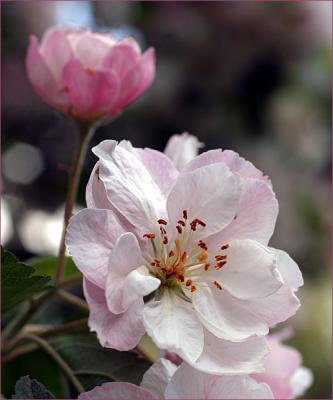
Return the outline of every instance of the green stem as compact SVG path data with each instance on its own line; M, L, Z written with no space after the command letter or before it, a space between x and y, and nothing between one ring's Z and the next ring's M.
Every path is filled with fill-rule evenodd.
M86 302L74 295L63 290L58 290L56 294L59 297L68 303L73 305L87 312L89 312L89 308Z
M79 145L75 155L75 159L71 174L70 176L69 185L65 206L63 230L59 249L58 262L56 274L55 278L56 284L60 283L63 277L65 262L65 257L66 249L65 242L66 232L70 218L71 218L77 194L79 181L83 165L89 142L94 133L96 128L96 124L86 124L77 122L79 137Z
M19 336L21 340L31 341L35 343L45 351L56 363L60 368L65 376L66 376L80 394L84 392L84 388L76 377L73 372L69 366L52 347L48 342L41 338L37 336L30 334L23 334Z

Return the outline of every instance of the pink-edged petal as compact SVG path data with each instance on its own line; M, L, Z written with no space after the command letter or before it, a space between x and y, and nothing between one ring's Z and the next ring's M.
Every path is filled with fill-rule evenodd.
M139 62L130 70L127 73L123 78L121 84L120 96L116 106L121 109L133 101L143 93L152 83L155 77L155 51L153 48L149 48L142 56Z
M175 372L178 367L168 360L161 358L150 367L144 375L140 386L146 389L160 399L164 398L165 390L172 376Z
M293 290L297 290L301 285L302 287L304 283L301 271L295 261L284 251L272 248L272 251L274 251L277 257L277 267L283 278L284 283Z
M259 384L253 379L245 375L232 376L217 376L197 371L184 362L177 370L172 377L165 391L165 398L170 399L273 399L272 393L267 385L263 384Z
M142 399L151 400L156 399L150 392L140 387L130 383L124 382L108 382L110 383L105 383L101 386L97 386L93 389L78 396L78 400L131 400L144 400Z
M63 70L63 78L67 95L75 112L86 118L93 117L101 113L104 113L106 109L112 106L118 98L119 90L119 81L112 71L106 70L85 69L81 62L77 59L74 58L67 62Z
M255 335L266 335L268 332L268 326L263 320L252 313L247 308L247 304L248 300L242 302L232 296L225 290L220 290L214 287L202 287L198 286L197 290L192 297L192 301L198 316L205 327L212 333L218 337L227 340L236 341L241 341ZM259 300L263 302L264 299Z
M79 59L84 67L97 68L103 66L103 61L105 57L115 44L111 44L105 40L94 34L87 33L80 36L76 41L74 47L74 53L76 58Z
M196 136L191 135L186 132L178 135L174 135L170 137L166 146L164 153L171 159L175 166L179 171L182 170L185 165L197 156L200 148L203 147L203 143L198 140Z
M125 313L116 315L110 312L107 305L104 291L85 278L83 284L84 290L84 294L90 309L90 313L88 323L90 330L96 332L98 339L102 346L112 348L121 351L127 351L133 349L139 342L145 331L142 322L142 317L143 301L138 301L131 306Z
M210 235L220 231L232 221L237 209L240 196L240 184L239 177L231 172L225 165L221 164L210 165L182 175L177 180L168 197L167 206L169 218L172 226L176 226L178 221L182 216L183 210L187 211L189 221L196 219L203 221L207 225L204 227L198 226L197 231L202 239Z
M212 164L219 163L223 163L229 167L232 172L237 173L243 178L252 178L261 179L266 182L269 182L268 178L264 176L262 172L258 169L250 162L239 156L239 154L231 150L225 150L218 149L205 152L198 156L185 166L184 172L192 171L198 168Z
M237 239L253 239L267 245L273 233L278 213L278 203L274 193L269 185L264 181L250 178L246 180L242 180L242 193L240 199L239 206L235 218L223 231L211 238L211 242L218 244Z
M146 233L156 229L158 219L165 217L166 211L165 206L166 200L159 187L150 173L140 159L130 151L122 146L118 145L115 141L106 140L93 148L93 152L100 158L100 177L104 183L109 201L128 221L141 230L141 233Z
M114 214L110 210L84 209L79 212L71 218L67 231L66 240L66 244L69 252L78 268L88 279L99 287L104 288L108 271L109 260L112 248L118 238L124 231Z
M86 189L86 203L88 208L92 208L111 209L112 206L110 202L107 197L106 192L103 181L99 177L99 162L97 162L94 167L90 176Z
M309 369L304 367L300 367L294 374L291 378L291 382L290 382L292 389L292 394L293 398L301 397L312 384L314 379L312 371Z
M123 40L116 43L109 51L103 60L103 67L112 69L116 73L117 77L121 80L125 77L128 72L132 69L139 63L141 54L140 48L135 40L130 38L128 38Z
M246 300L254 298L260 298L264 301L263 297L266 297L276 292L284 284L276 266L276 258L275 253L258 242L251 240L235 240L229 244L229 248L224 253L227 257L225 265L220 269L210 268L204 275L201 271L200 279L208 283L216 281L222 284L223 289L228 291L233 296L239 299Z
M40 51L43 56L45 61L52 72L60 88L63 89L62 76L63 69L65 64L73 57L73 53L68 39L65 31L61 29L55 28L51 28L44 36L41 44Z
M204 342L204 338L202 325L196 316L190 304L181 299L170 290L165 288L162 296L159 301L152 301L144 305L143 321L148 334L160 348L174 352L178 354L183 358L194 361L199 357L202 351Z
M131 233L124 233L118 239L112 250L109 262L109 270L106 283L106 298L109 309L114 313L119 314L125 312L130 306L158 288L160 284L160 280L140 271L146 267L139 268L142 263L141 251L136 237Z
M203 351L199 358L194 362L190 364L195 368L201 371L217 375L224 375L247 374L255 372L263 372L264 357L268 354L269 350L266 341L263 337L254 337L242 342L234 342L228 341L218 338L205 329L204 332L205 338Z
M39 51L38 42L36 36L32 36L31 35L26 60L26 67L28 76L36 93L45 101L56 108L62 110L66 107L67 103L66 98L59 92L55 78Z

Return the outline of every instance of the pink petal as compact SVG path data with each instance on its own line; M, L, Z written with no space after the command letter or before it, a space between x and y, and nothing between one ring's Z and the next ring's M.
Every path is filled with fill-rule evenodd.
M37 38L31 35L26 60L26 67L28 76L36 93L46 102L57 109L62 110L66 107L66 99L59 93L55 78L41 55L39 51Z
M161 300L157 301L152 301L145 304L143 315L144 324L147 332L158 346L162 349L171 351L177 353L183 358L194 362L200 355L202 351L204 341L202 325L196 316L191 305L187 302L181 299L170 290L165 289Z
M82 64L78 59L71 59L65 66L63 72L63 79L65 84L68 97L75 112L80 114L82 118L93 118L104 114L106 109L111 107L117 100L119 92L119 81L111 70L105 70L85 69Z
M66 243L68 250L77 266L80 270L88 279L99 287L104 288L108 271L109 260L112 248L118 238L125 231L119 223L117 219L111 211L94 209L84 209L71 218L66 237Z
M169 139L164 152L173 162L175 166L179 171L182 170L185 165L192 160L198 155L198 151L203 145L196 137L185 132L179 135L174 135Z
M90 312L88 324L91 330L96 332L98 339L102 346L112 348L121 351L127 351L133 349L139 342L145 331L142 322L142 315L143 301L138 301L129 308L125 313L116 315L110 312L106 303L105 292L97 286L92 283L88 280L84 278L84 293L90 309Z
M84 67L98 68L103 66L103 61L105 57L113 46L114 42L112 44L95 34L90 32L86 32L78 37L75 43L74 48L75 57L80 60L80 61Z
M99 177L99 162L97 162L94 167L90 176L86 189L86 202L88 208L94 208L111 209L112 206L107 197L105 188L103 182Z
M193 363L190 364L198 370L212 374L220 375L227 374L246 374L254 372L260 372L264 371L263 362L264 364L264 358L269 352L265 338L261 337L254 337L242 342L234 342L228 341L218 338L205 329L204 330L205 339L203 351L199 358Z
M64 85L62 81L63 69L65 64L73 57L73 53L69 42L66 35L65 31L57 28L52 28L44 35L41 46L41 53L43 56L45 61L52 72L57 82L59 89L63 89Z
M127 400L131 399L136 400L144 400L142 399L152 400L156 398L148 391L133 384L125 382L111 382L109 383L105 383L101 386L97 386L93 389L80 395L78 398L80 400L122 400L120 399Z
M194 369L184 362L177 370L172 377L165 391L165 398L170 399L273 399L272 393L267 385L263 384L259 384L253 379L245 375L233 376L234 377L224 376L217 376L200 372Z
M185 174L181 174L171 191L168 197L167 204L169 218L172 226L176 226L178 221L182 216L183 210L187 211L189 222L197 218L206 224L205 228L198 226L197 233L202 240L210 235L220 231L232 221L237 209L240 196L240 184L239 177L231 172L224 164L220 163L200 168Z
M146 389L160 399L163 399L165 390L172 376L178 367L168 360L164 359L160 359L152 365L146 372L143 377L141 384L141 388L142 387Z

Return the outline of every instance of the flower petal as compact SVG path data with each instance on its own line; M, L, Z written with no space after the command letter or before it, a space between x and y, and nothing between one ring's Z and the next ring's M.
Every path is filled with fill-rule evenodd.
M157 301L152 301L144 305L143 322L146 328L147 332L158 346L162 349L168 350L176 353L188 360L195 361L200 355L202 351L204 342L203 329L190 304L179 298L169 289L164 289L161 300Z
M76 58L80 60L80 61L84 67L97 68L101 67L105 57L115 44L111 42L102 39L99 35L92 34L88 31L80 35L75 42L74 46L74 53Z
M140 229L142 233L146 233L156 229L158 219L164 217L166 213L165 206L166 200L160 189L141 160L136 157L132 152L120 145L116 145L115 141L106 140L93 148L93 152L100 158L100 177L104 183L109 201L129 222Z
M204 145L196 137L185 132L178 135L174 135L170 137L166 146L164 153L172 160L174 165L179 171L183 169L184 166L198 155L198 150Z
M268 332L268 326L263 320L256 316L246 308L248 300L243 302L233 297L225 290L219 290L216 288L202 287L198 286L197 290L192 297L192 302L199 317L205 327L212 333L218 337L227 340L236 341L241 341L255 335L266 335ZM260 301L263 302L262 298Z
M99 177L99 162L97 162L94 167L90 176L86 189L86 202L88 208L93 208L110 209L113 207L107 197L106 192L103 181Z
M93 389L78 396L78 400L122 400L120 399L127 400L131 399L134 400L141 400L145 399L150 400L156 399L150 392L133 384L125 382L109 382L99 386L97 386Z
M312 384L314 379L313 376L312 371L309 369L304 367L300 367L291 378L292 394L293 398L296 398L302 396L305 392Z
M304 284L302 274L298 266L292 258L284 251L276 249L271 248L275 253L277 257L277 266L283 278L284 283L292 289L296 290Z
M220 282L223 288L236 298L245 300L255 298L262 298L276 292L283 284L282 279L276 267L276 258L275 253L262 245L258 242L251 240L235 240L229 244L230 247L224 252L227 256L226 263L221 269L210 268L205 275L201 273L200 278L209 283L216 281Z
M99 287L104 289L108 270L109 259L111 250L117 239L125 231L119 223L117 219L112 212L108 210L88 209L83 209L71 218L67 231L66 240L66 244L69 252L78 268L88 279Z
M112 348L121 351L127 351L133 349L139 342L145 331L142 322L142 317L143 301L138 301L131 306L125 313L116 315L110 312L107 306L104 290L95 285L88 280L84 278L83 286L84 290L84 294L90 308L90 312L88 324L91 331L96 331L98 339L102 346Z
M268 354L269 350L266 341L263 337L254 337L242 342L234 342L228 341L218 338L205 329L204 332L205 338L203 351L199 358L194 362L190 364L195 368L201 371L216 375L243 374L247 374L255 372L263 372L264 357Z
M86 118L93 118L104 112L106 108L110 108L114 104L118 97L119 91L119 82L117 78L111 70L105 70L85 69L82 64L78 59L73 58L65 64L63 71L63 79L65 84L68 97L75 112Z
M172 376L178 367L168 360L161 358L151 366L144 375L140 386L146 389L160 399L164 398L165 390Z
M221 230L232 221L237 209L240 196L240 182L238 176L234 174L222 163L207 166L185 174L181 174L171 191L168 197L167 204L168 213L172 226L176 225L178 220L182 217L183 210L187 211L189 220L193 220L197 218L206 224L205 228L198 227L198 230L202 239Z
M273 396L268 386L264 384L259 384L253 379L245 375L233 376L217 376L197 371L184 362L177 370L172 377L165 391L165 398L170 399L273 399Z

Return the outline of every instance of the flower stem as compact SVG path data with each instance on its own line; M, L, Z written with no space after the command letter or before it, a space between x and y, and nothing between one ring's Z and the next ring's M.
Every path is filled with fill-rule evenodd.
M96 124L81 123L77 122L79 137L79 144L76 152L74 164L71 173L69 183L69 187L66 200L64 216L64 221L62 234L59 251L57 269L55 278L56 284L60 283L63 277L65 262L65 255L66 251L65 242L66 230L70 219L72 215L73 209L77 194L79 181L83 165L89 142L95 131L97 126Z

